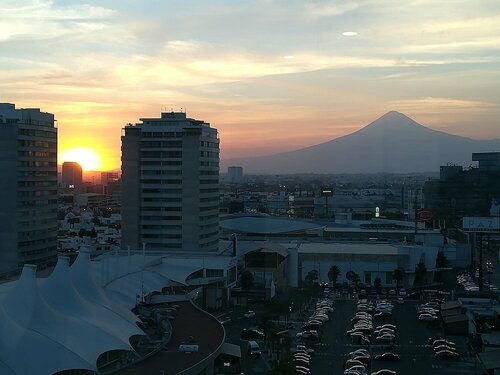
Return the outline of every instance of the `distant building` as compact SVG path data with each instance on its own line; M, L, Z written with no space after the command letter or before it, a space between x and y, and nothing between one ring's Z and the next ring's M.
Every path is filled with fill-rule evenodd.
M140 248L145 242L148 250L164 251L205 252L217 251L219 247L219 140L217 130L204 121L187 118L185 113L161 113L161 118L142 118L140 123L125 126L122 138L122 247Z
M38 108L16 109L14 104L0 103L0 168L2 172L0 183L0 264L1 268L19 268L25 263L46 264L55 261L57 249L57 129L54 125L54 114L42 112Z
M79 163L75 162L64 162L62 166L62 183L64 188L72 188L79 189L82 185L82 178L83 174L82 172L82 168Z
M486 172L493 172L500 173L500 152L486 152L482 153L472 153L472 161L478 161L479 167L480 170Z
M479 168L472 168L464 170L459 166L442 166L440 169L440 179L427 181L424 186L423 190L425 201L425 207L433 212L433 219L446 221L446 226L449 227L461 226L461 221L464 216L489 216L492 200L496 197L500 196L500 168L497 168L499 153L473 153L473 160L479 161Z
M229 166L228 169L228 178L229 182L234 183L239 183L243 182L243 168L240 166Z
M120 177L118 172L116 171L109 171L105 172L101 172L101 183L104 195L112 195L115 190L119 190L120 181Z

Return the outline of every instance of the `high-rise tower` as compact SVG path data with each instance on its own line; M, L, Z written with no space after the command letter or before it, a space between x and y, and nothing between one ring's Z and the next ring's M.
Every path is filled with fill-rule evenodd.
M79 163L75 162L64 162L62 166L62 183L64 188L74 188L79 189L82 185L83 175L82 168Z
M47 264L56 260L57 246L57 129L54 124L54 114L42 112L38 108L16 109L14 104L0 103L0 168L2 175L0 182L0 267L12 269L19 267L26 263Z
M142 118L140 123L125 125L122 140L122 248L139 249L144 242L148 250L158 251L212 252L218 250L219 236L219 140L217 130L204 121L187 118L185 113L179 112L161 113L161 118Z

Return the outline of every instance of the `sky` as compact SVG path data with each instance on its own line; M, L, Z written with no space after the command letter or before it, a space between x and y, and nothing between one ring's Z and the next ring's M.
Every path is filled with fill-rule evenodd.
M500 138L500 0L361 0L357 1L239 0L102 0L96 1L0 0L0 102L13 102L18 107L37 107L55 114L59 131L59 162L69 158L96 159L87 169L111 169L120 167L120 136L124 124L138 122L140 117L158 117L161 111L187 109L188 116L209 122L220 131L222 158L265 155L317 144L356 131L390 110L397 110L430 128L477 139Z

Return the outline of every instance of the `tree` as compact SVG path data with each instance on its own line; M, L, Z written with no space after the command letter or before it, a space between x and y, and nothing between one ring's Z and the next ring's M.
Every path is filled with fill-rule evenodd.
M248 306L248 299L249 289L252 288L252 287L254 283L254 279L253 275L250 271L246 270L244 271L243 271L240 277L240 284L242 288L246 291L246 303Z
M447 260L443 252L441 251L440 250L437 254L436 261L436 267L438 270L435 275L436 277L436 281L441 282L443 277L443 272L441 269L447 266Z
M351 280L355 285L356 289L358 286L359 281L360 283L360 276L356 273L354 272L351 278Z
M375 278L374 282L374 286L376 289L377 293L379 293L381 288L382 282L381 283L381 279L382 278L379 277Z
M333 283L333 285L336 285L337 283L338 277L340 274L340 270L336 265L332 265L329 271L328 272L328 277L329 281Z
M311 270L313 271L309 271L304 280L306 287L311 288L312 288L317 281L318 279L318 271L316 270Z
M426 274L427 270L425 264L426 263L420 262L416 265L415 270L415 279L414 284L418 285L422 285L424 281L424 277Z
M398 267L393 272L392 279L396 281L396 289L399 290L400 282L403 281L404 275L404 271L402 268Z
M447 262L447 260L443 252L441 251L440 250L437 254L436 261L436 268L442 268L446 266Z

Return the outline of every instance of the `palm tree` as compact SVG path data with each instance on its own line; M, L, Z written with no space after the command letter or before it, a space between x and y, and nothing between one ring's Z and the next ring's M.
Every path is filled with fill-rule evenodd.
M393 271L392 279L396 281L396 289L399 290L400 283L403 279L404 275L404 271L400 266Z
M338 284L337 283L338 277L340 274L340 270L337 265L332 265L329 271L328 272L328 278L330 282L334 285Z
M382 282L381 283L381 279L382 278L379 277L375 278L374 282L374 286L376 289L377 293L379 293L381 288Z
M415 270L415 279L414 283L418 285L420 285L422 284L424 280L424 276L426 275L427 270L425 264L426 263L420 262L416 265Z

